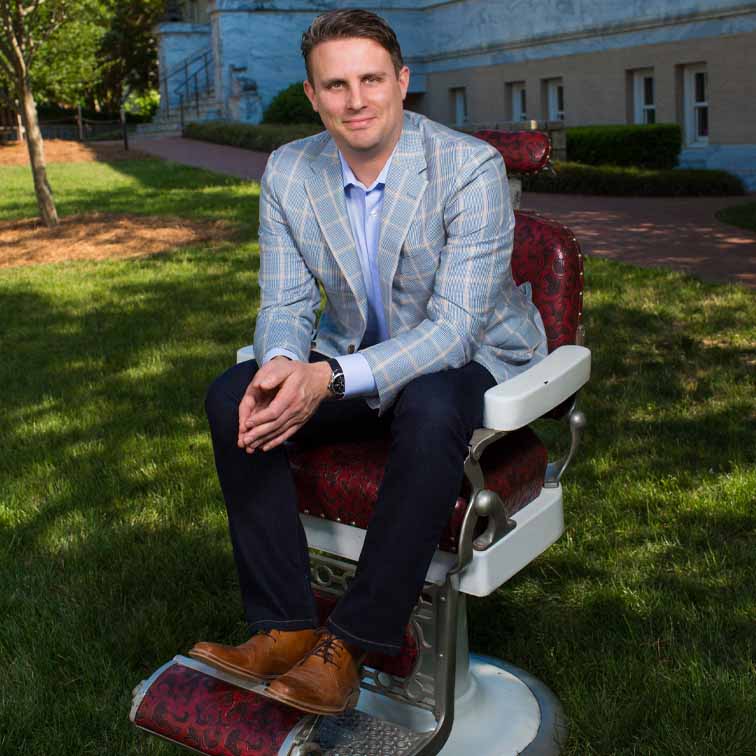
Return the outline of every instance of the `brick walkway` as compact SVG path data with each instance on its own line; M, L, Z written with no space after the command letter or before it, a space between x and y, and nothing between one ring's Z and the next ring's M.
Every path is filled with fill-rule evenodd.
M524 194L523 208L552 217L572 229L586 254L618 260L646 267L665 267L688 272L706 281L735 282L756 289L756 234L720 223L713 216L718 209L750 200L743 197L723 198L622 198L572 195ZM268 154L174 137L159 139L139 139L134 142L140 150L167 159L247 179L260 179Z

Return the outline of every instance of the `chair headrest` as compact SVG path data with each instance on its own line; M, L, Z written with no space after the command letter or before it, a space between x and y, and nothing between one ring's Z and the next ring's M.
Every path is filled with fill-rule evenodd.
M487 142L496 148L503 157L508 173L521 174L527 174L536 173L542 170L548 165L551 153L551 143L547 134L537 131L515 131L479 130L472 135Z

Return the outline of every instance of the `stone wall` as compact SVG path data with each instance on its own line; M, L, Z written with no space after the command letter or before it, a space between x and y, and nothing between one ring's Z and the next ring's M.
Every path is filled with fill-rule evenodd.
M205 50L210 50L211 30L208 24L202 25L179 22L167 22L156 25L155 32L159 40L159 59L161 106L165 107L167 99L173 107L179 101L175 90L183 80L187 70L191 76L202 64L196 60L184 68L184 62Z

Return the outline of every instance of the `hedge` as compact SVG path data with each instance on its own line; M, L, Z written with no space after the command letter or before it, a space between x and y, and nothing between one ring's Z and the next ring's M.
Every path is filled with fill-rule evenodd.
M319 115L313 109L311 104L304 91L302 82L296 82L278 93L270 103L263 115L263 123L270 124L298 124L311 123L319 125L322 130L322 123Z
M615 166L591 166L570 162L554 163L555 175L545 171L535 175L523 177L523 190L536 192L622 196L702 196L745 195L745 187L739 178L724 171L714 170L686 170L680 169L658 170L626 168Z
M247 149L267 152L271 152L286 143L312 135L323 130L322 126L314 124L268 124L252 125L221 121L190 123L184 127L183 136L198 140L230 145Z
M607 165L630 166L640 168L667 169L676 166L682 143L682 136L680 126L676 124L657 124L653 125L615 125L574 127L566 129L566 144L568 161L592 165Z

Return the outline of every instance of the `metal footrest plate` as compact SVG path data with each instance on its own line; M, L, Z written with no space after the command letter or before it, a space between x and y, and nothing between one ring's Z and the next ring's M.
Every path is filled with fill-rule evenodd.
M411 752L422 740L426 739L429 735L414 732L401 726L355 710L342 715L322 718L312 736L310 742L319 746L320 752L324 756L400 756Z

